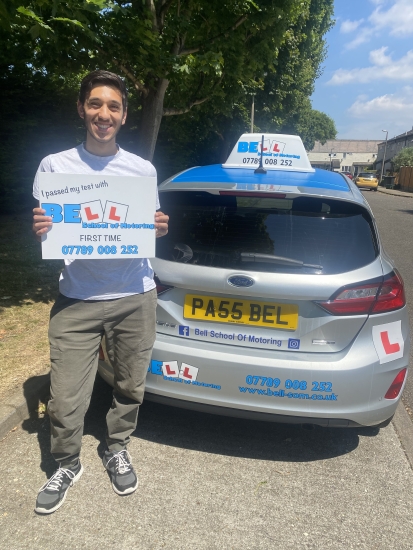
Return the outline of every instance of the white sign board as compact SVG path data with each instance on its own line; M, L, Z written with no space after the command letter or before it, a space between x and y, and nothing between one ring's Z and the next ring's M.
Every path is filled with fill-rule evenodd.
M130 177L101 175L47 173L39 173L40 205L53 220L53 225L42 241L42 259L100 259L123 258L149 258L155 256L155 232L154 219L156 208L156 177Z
M295 135L277 134L266 134L243 134L238 141L223 167L224 168L245 168L255 169L259 167L261 154L262 152L262 166L267 170L276 170L310 172L314 172L300 137ZM263 148L262 145L262 139L264 135Z

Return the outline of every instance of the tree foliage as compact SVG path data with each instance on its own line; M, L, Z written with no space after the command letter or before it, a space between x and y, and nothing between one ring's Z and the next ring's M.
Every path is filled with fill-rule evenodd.
M252 77L239 81L226 77L219 90L210 101L180 117L166 117L161 128L159 146L155 159L165 158L169 151L168 161L175 172L191 164L204 164L212 162L223 162L241 133L249 131L252 96L255 100L255 131L300 134L308 151L313 148L315 139L323 143L328 139L334 139L337 132L333 120L323 113L313 110L309 98L313 91L315 79L320 75L322 62L325 55L324 35L331 26L332 6L330 1L313 0L302 4L302 10L296 19L289 21L282 44L278 47L274 58Z
M2 83L2 102L0 106L2 147L0 155L0 208L7 209L23 197L29 197L33 175L41 158L47 154L73 146L85 136L75 109L76 95L80 80L87 71L98 68L113 70L127 78L130 92L128 120L119 137L120 145L151 159L162 121L154 163L161 179L190 165L223 162L241 133L249 131L252 95L255 99L255 131L299 133L308 149L314 141L335 138L334 122L322 113L312 110L310 101L315 79L319 76L325 53L324 35L332 24L332 0L94 0L0 0L0 79Z
M260 126L275 126L279 128L290 117L290 126L294 124L292 116L311 92L314 79L318 76L324 52L323 36L331 24L333 0L131 0L69 0L62 2L55 0L8 0L9 26L22 35L29 35L34 42L33 65L55 75L74 75L96 68L107 68L121 73L129 80L139 105L140 151L143 156L152 158L162 117L187 113L197 106L214 101L213 111L229 119L233 118L233 110L242 116L249 93L256 93L259 116L256 123Z
M308 100L303 101L302 108L289 118L287 122L283 126L283 130L287 133L298 134L302 139L305 147L307 151L312 150L316 141L320 141L323 145L328 139L335 139L337 132L334 121L326 114L316 110L312 110Z
M323 61L326 53L326 47L324 37L326 33L332 26L332 3L321 0L312 0L300 14L296 21L292 21L285 35L285 40L278 52L275 66L269 70L257 92L257 107L256 124L260 131L267 131L299 134L302 138L307 149L312 149L315 139L324 142L328 139L334 139L337 133L333 121L325 114L312 110L311 103L309 99L314 90L314 82L321 74Z
M393 159L393 164L395 171L399 171L401 167L406 166L413 166L413 147L406 147L401 150Z
M8 211L19 207L31 197L30 189L33 182L33 177L41 159L48 154L71 147L83 137L82 125L76 113L76 94L77 82L33 70L31 65L33 48L30 36L21 34L0 28L0 80L1 90L0 117L2 122L0 126L0 140L2 144L0 151L0 212Z

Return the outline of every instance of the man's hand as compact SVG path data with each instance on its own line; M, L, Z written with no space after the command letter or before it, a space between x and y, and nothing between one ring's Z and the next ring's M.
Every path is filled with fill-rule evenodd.
M45 210L39 207L33 209L34 216L33 214L33 224L32 229L34 233L36 239L40 242L43 235L49 231L53 223L52 221L52 217L48 216L45 216Z
M159 211L155 213L155 222L156 238L161 237L167 234L168 232L168 228L169 216Z

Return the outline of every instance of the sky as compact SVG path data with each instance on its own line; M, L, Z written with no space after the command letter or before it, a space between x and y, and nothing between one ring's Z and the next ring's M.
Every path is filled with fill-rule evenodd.
M363 139L384 140L387 134L381 130L388 130L388 139L413 128L413 0L335 0L335 26L326 36L328 48L323 74L315 83L315 91L312 97L313 108L326 113L334 120L338 131L337 139Z

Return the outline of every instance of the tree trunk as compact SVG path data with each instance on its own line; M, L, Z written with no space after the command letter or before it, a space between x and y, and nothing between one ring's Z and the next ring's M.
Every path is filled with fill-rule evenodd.
M158 134L163 114L163 110L165 93L169 83L168 79L158 79L156 87L150 87L148 94L142 97L142 112L141 116L138 152L142 158L152 161L155 149Z

